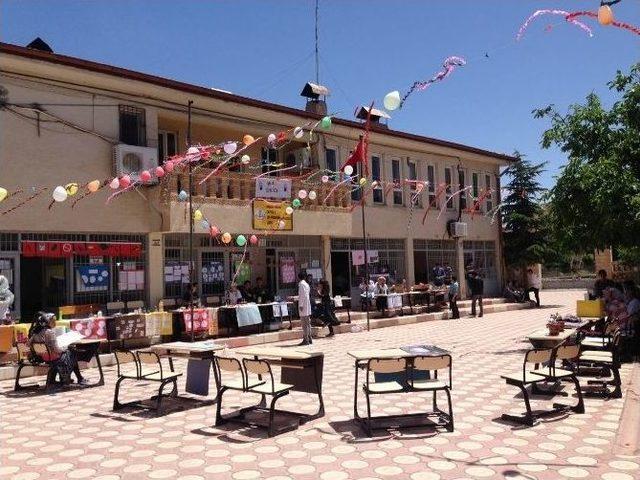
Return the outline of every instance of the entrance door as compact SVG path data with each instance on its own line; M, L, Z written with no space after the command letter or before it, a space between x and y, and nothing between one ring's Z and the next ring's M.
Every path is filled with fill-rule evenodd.
M333 294L336 295L350 296L351 292L350 286L349 257L349 252L337 252L333 251L331 254L331 266L332 276Z
M11 308L11 313L13 318L16 319L20 317L20 282L19 255L18 253L12 254L3 253L0 257L0 275L4 275L8 281L10 290L14 295L14 302Z
M38 258L21 258L20 264L21 276L20 281L22 318L30 321L39 310L57 313L58 307L68 304L66 277L66 259Z
M275 296L277 292L277 266L275 249L267 249L266 254L266 285L269 291Z

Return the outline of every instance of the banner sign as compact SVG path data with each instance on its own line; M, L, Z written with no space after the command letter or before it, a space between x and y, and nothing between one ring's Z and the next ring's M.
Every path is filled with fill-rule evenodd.
M76 268L77 292L100 291L104 291L108 290L109 282L109 270L107 265L90 265L86 266L77 266Z
M253 202L253 229L258 230L293 230L293 216L286 213L287 204L284 202L273 202L256 198ZM280 221L284 221L284 228L280 228Z
M25 257L66 258L72 257L73 255L95 257L105 256L110 257L116 257L137 258L141 257L142 251L142 245L139 243L110 243L88 242L41 241L31 241L23 240L21 243L21 254Z
M256 198L269 198L286 199L291 198L291 179L280 179L268 177L258 177L256 181L255 189L256 193Z

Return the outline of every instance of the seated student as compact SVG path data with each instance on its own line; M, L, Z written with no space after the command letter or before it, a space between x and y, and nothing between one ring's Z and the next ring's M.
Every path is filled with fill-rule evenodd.
M374 288L374 294L376 298L376 309L379 311L383 311L387 300L387 298L379 295L386 295L389 293L389 289L386 283L386 278L383 276L378 277L378 278Z
M444 285L445 278L446 274L445 270L441 265L440 263L437 263L435 267L433 267L432 272L433 280L433 284L438 287Z
M30 346L34 343L42 343L47 346L52 358L43 358L42 360L53 363L59 374L63 384L67 384L71 383L70 373L73 372L77 378L79 384L87 384L81 373L73 350L63 350L59 348L54 330L56 319L55 315L51 313L39 312L29 330L28 335L27 345Z
M243 284L243 286L239 288L240 292L241 292L242 298L246 302L255 302L255 299L253 294L253 290L251 286L251 282L247 279Z
M232 283L227 293L227 300L230 305L235 305L242 302L243 298L242 294L235 283Z
M623 283L625 306L623 310L618 312L615 318L615 322L622 328L626 330L631 330L634 328L640 314L640 292L635 284L631 279Z
M590 294L590 299L594 300L603 298L606 289L613 286L613 282L607 278L607 274L606 270L602 269L597 272L597 278L594 284L593 292L594 293Z
M507 300L513 302L520 303L524 302L524 292L515 286L514 282L509 281L505 287L503 295Z
M256 285L253 291L253 296L257 304L258 303L267 303L272 301L273 297L271 293L268 288L264 284L262 277L256 277Z

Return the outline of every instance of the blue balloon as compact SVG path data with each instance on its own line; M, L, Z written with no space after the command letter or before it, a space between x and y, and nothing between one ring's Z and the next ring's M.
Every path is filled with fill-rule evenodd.
M181 201L185 201L188 199L188 195L186 191L182 190L181 190L178 195L178 199Z
M209 222L205 219L204 218L201 222L201 225L203 229L209 229Z

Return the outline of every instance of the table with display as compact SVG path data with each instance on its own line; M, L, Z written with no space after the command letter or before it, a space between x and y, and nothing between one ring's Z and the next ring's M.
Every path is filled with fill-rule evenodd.
M193 334L194 338L200 339L210 335L217 335L217 324L215 320L216 313L216 309L209 307L204 307L194 306L193 309L190 307L184 307L177 309L171 311L172 315L172 336L173 340L178 340L189 337ZM193 312L193 323L191 320L192 310Z
M334 312L347 312L347 319L346 323L351 323L351 318L350 314L351 310L351 297L340 296L332 297L332 301L334 308ZM298 298L300 298L296 295L287 297L293 304L293 312L296 318L299 318L298 311L298 304L299 306ZM320 298L316 296L315 301L315 305L318 306L322 303Z
M293 306L291 302L272 302L263 304L247 303L219 307L217 311L218 319L218 327L220 331L229 334L242 334L257 333L271 331L276 331L281 329L283 320L288 319L291 321L291 311Z
M359 423L365 425L367 419L360 416L358 408L359 376L359 370L366 370L368 362L373 359L405 359L410 364L414 358L429 356L437 357L450 354L450 352L434 345L414 345L395 348L379 348L348 351L347 354L354 359L355 378L354 387L354 420ZM404 426L414 427L419 426L433 426L434 422L430 418L435 417L440 420L448 420L444 412L437 410L433 413L412 413L371 417L373 422L372 429L380 429ZM415 392L408 383L403 382L404 392ZM382 376L398 376L395 374L375 374ZM430 372L426 372L425 379L431 378ZM437 379L437 370L435 375Z

